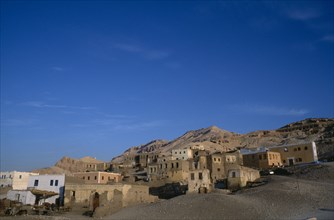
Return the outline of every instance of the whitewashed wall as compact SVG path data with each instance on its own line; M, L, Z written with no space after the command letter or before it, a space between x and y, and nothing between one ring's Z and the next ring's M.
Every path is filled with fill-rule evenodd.
M11 190L7 192L7 199L14 201L22 202L23 204L27 204L34 205L36 197L29 191L15 190Z
M34 189L50 191L58 193L59 195L51 197L45 200L40 201L40 203L47 202L52 203L56 203L56 199L59 198L63 201L64 196L65 176L66 175L39 175L35 176L31 176L29 177L28 188L34 188ZM38 179L38 184L36 187L34 184L36 179L37 181ZM55 184L58 179L58 185ZM51 180L53 180L52 186L51 184Z

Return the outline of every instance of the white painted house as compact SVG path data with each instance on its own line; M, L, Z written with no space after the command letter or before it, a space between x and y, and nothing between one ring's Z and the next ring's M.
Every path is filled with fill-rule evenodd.
M59 205L63 205L64 197L65 179L65 175L63 174L61 175L46 175L30 176L27 189L33 193L36 197L36 201L35 203L41 204L45 202L59 204Z
M28 179L27 187L23 190L19 190L15 189L8 191L7 195L7 199L14 201L22 202L24 204L36 205L40 205L46 202L60 205L63 205L64 197L65 175L30 175Z

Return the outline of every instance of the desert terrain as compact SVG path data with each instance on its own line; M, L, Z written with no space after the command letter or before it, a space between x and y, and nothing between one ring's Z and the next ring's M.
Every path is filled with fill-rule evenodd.
M107 220L116 219L307 219L311 218L322 219L334 219L334 162L330 162L306 168L300 169L296 174L289 176L272 175L268 177L269 183L258 187L244 189L231 194L223 190L215 190L214 192L206 194L190 194L179 196L169 200L160 200L155 203L139 205L125 208L114 214L103 218ZM51 216L25 216L5 217L2 219L45 219L56 220L79 219L93 219L81 214L86 210L74 210L63 215Z

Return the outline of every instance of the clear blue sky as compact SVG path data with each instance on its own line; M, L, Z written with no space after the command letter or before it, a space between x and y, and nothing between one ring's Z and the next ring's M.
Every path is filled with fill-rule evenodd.
M129 147L146 143L154 139L174 139L187 131L215 125L226 130L242 133L262 129L276 129L288 123L310 117L334 117L334 1L130 1L1 1L1 170L27 170L51 166L64 155L77 158L89 155L102 160L108 161Z

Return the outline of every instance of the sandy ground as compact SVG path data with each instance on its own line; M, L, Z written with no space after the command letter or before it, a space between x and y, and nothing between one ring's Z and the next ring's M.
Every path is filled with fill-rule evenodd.
M208 194L190 194L173 198L169 200L160 200L159 202L150 204L143 204L131 207L125 208L115 214L102 218L107 220L116 219L307 219L313 217L320 219L334 219L334 163L330 163L326 167L298 176L286 177L288 176L270 176L270 183L259 187L243 190L233 194L226 194L218 190ZM44 219L57 220L80 219L90 219L89 217L83 216L80 211L68 213L60 216L33 216L7 217L2 219Z
M207 194L193 194L177 197L167 201L163 201L153 204L137 206L124 209L119 212L114 214L106 219L306 219L312 217L317 217L317 219L334 219L334 183L301 180L293 179L289 177L273 176L269 184L261 187L245 190L233 195L228 195L218 192Z

